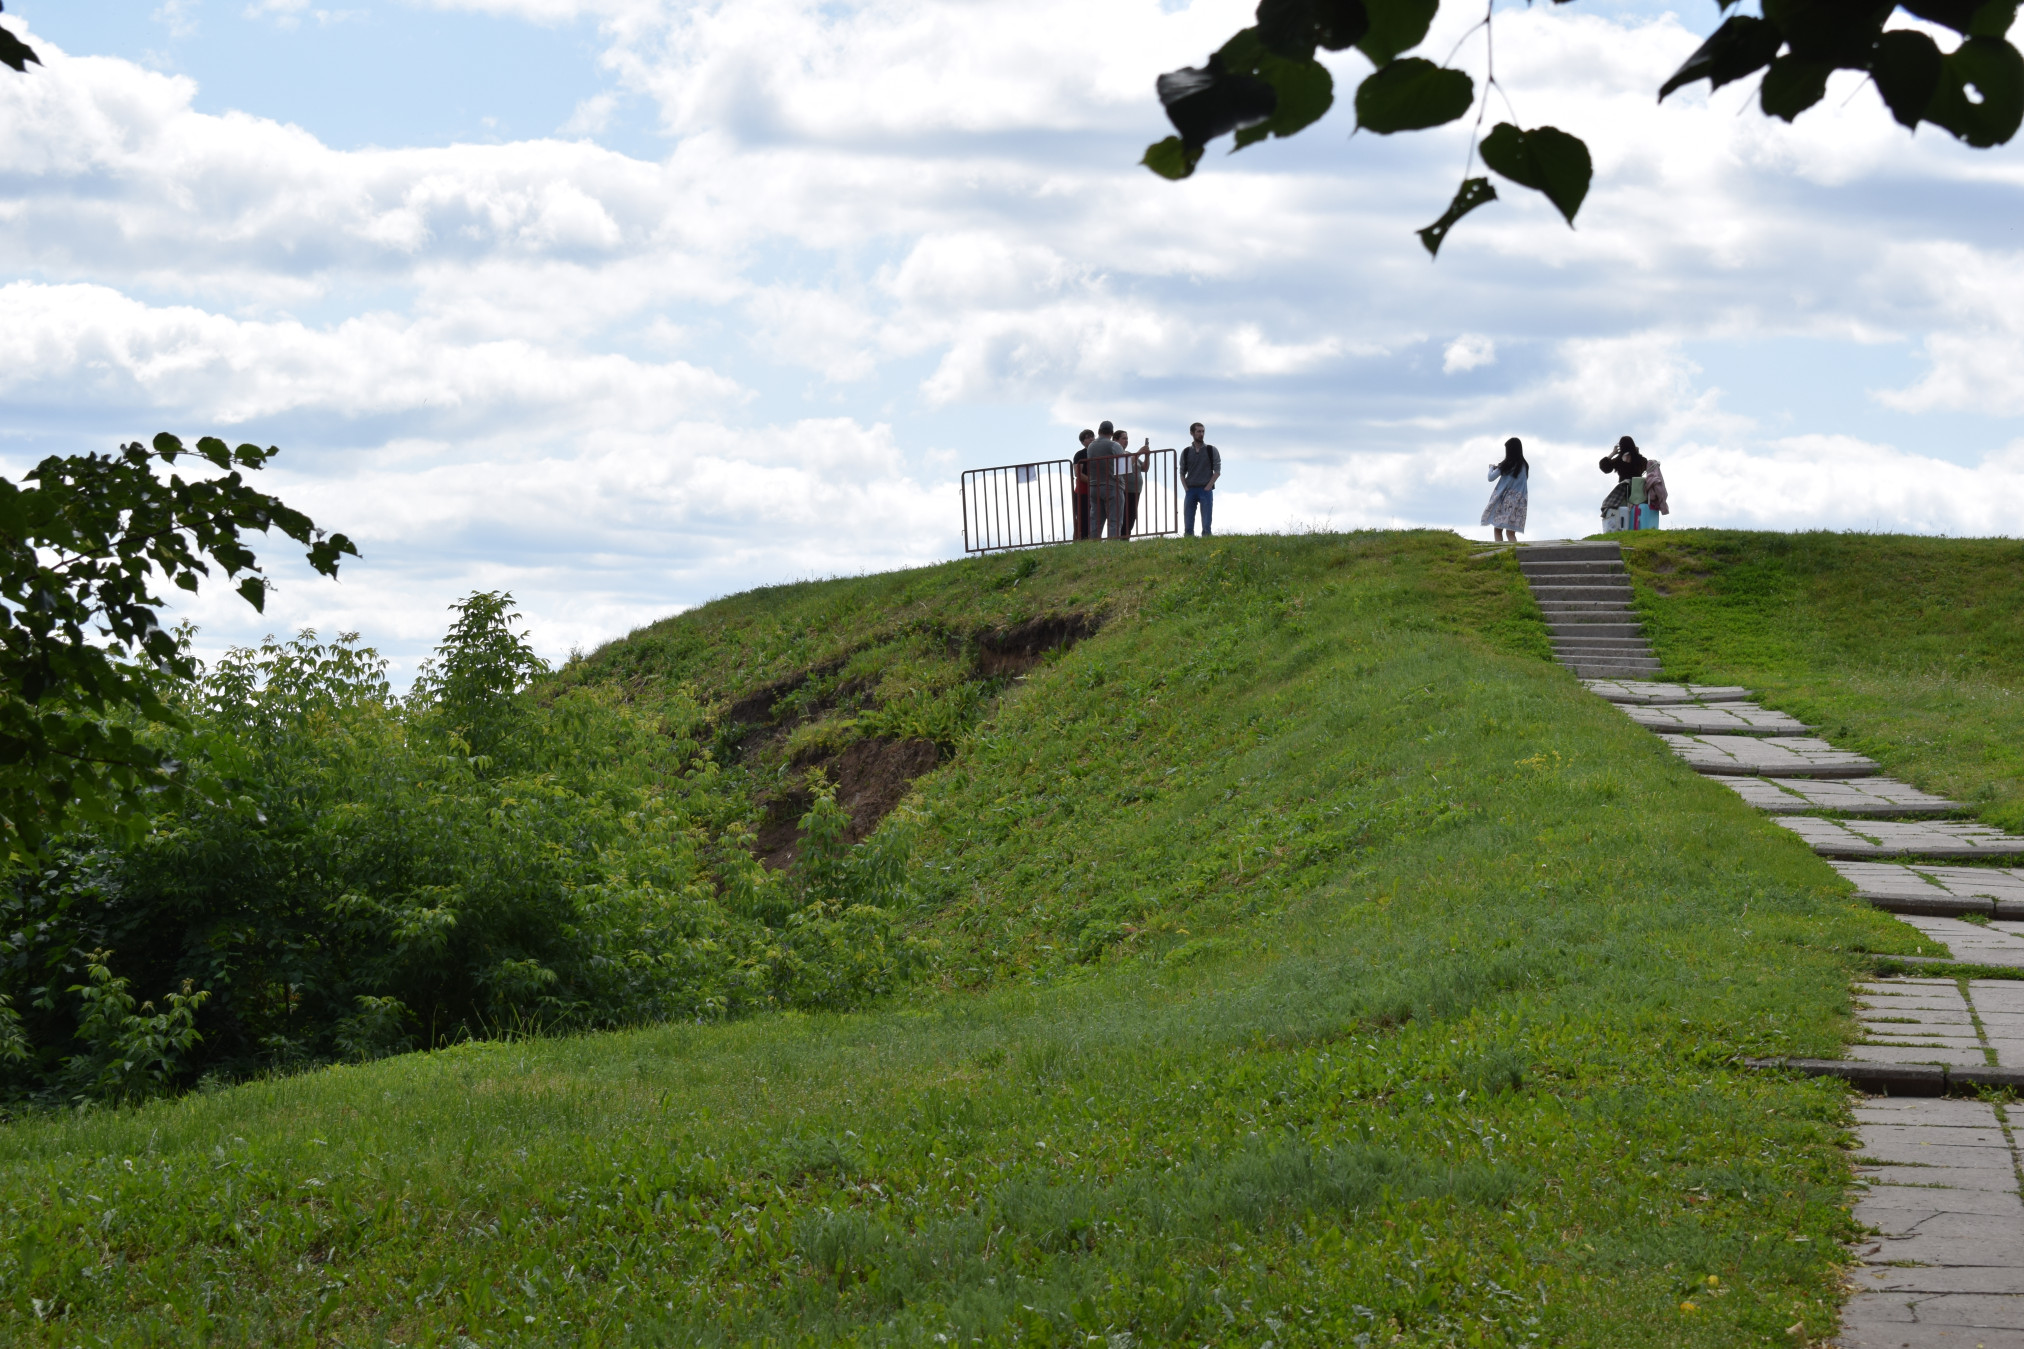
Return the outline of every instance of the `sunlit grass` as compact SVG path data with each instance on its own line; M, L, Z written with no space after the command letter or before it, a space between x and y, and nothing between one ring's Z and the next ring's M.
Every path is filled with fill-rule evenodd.
M674 679L719 700L847 652L886 622L969 624L1056 612L1102 612L1102 631L1034 671L918 790L915 929L941 952L931 978L875 1010L481 1045L266 1082L135 1111L19 1120L0 1135L0 1307L6 1336L27 1343L530 1344L858 1343L1595 1345L1792 1343L1787 1326L1832 1327L1847 1170L1842 1089L1742 1071L1741 1054L1837 1054L1860 950L1913 950L1917 935L1843 897L1831 869L1554 667L1515 566L1438 535L1359 535L1054 550L1013 585L1010 558L761 593L670 620L586 664L643 689Z

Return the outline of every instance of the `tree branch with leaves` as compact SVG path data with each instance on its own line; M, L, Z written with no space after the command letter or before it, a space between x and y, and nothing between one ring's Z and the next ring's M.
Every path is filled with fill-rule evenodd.
M147 742L147 723L181 726L184 719L163 695L164 683L194 678L194 662L183 644L159 622L158 580L193 594L215 566L237 582L238 595L261 611L271 586L243 535L276 530L307 546L306 560L320 574L335 577L340 557L358 552L343 534L325 535L309 517L249 485L241 474L264 468L279 451L204 437L192 451L165 432L148 445L126 444L118 453L45 458L17 484L0 477L0 849L15 857L35 854L68 817L115 826L137 819L160 794L189 786L186 768ZM186 455L222 473L188 480L169 469Z
M1375 66L1353 95L1358 129L1386 135L1447 125L1480 108L1462 183L1445 213L1417 234L1432 256L1462 217L1498 198L1489 177L1469 175L1479 153L1486 168L1512 183L1542 192L1572 225L1592 181L1592 160L1582 139L1551 125L1528 129L1504 121L1480 135L1494 77L1494 47L1486 43L1482 103L1470 73L1408 53L1424 41L1439 11L1440 0L1260 0L1253 25L1236 34L1203 65L1160 75L1156 91L1177 134L1148 147L1143 165L1171 180L1192 175L1208 143L1229 133L1237 150L1272 136L1291 137L1318 120L1334 103L1333 78L1316 51L1360 50ZM2006 39L2019 5L2008 0L1761 0L1761 15L1732 14L1658 91L1658 99L1704 79L1714 88L1763 72L1757 100L1764 114L1790 122L1823 98L1829 76L1840 69L1863 71L1894 118L1909 129L1932 123L1977 149L2006 144L2024 121L2024 56ZM1919 29L1885 27L1899 11L1958 36L1950 51ZM1488 33L1494 22L1494 0L1489 0L1478 26ZM1726 14L1738 1L1716 0Z

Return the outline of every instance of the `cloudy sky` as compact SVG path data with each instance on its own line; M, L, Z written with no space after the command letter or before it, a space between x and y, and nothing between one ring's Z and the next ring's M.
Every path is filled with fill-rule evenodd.
M1234 530L1417 524L1477 529L1487 463L1505 435L1523 435L1533 464L1532 536L1589 533L1605 483L1593 461L1626 432L1666 466L1672 523L2014 534L2024 513L2024 149L1971 152L1932 128L1908 136L1848 74L1795 126L1766 122L1746 86L1652 97L1718 17L1713 0L1595 0L1498 8L1495 56L1518 119L1583 134L1598 172L1575 231L1522 188L1466 221L1431 264L1411 231L1438 215L1459 179L1468 131L1357 137L1345 105L1297 139L1208 156L1194 180L1170 185L1135 166L1145 144L1167 133L1151 84L1248 22L1240 0L283 0L16 0L6 14L47 63L0 85L0 471L169 429L283 446L269 484L364 552L335 585L291 565L264 620L224 593L191 604L208 648L302 625L361 631L406 669L434 643L451 600L476 587L515 591L546 654L587 647L676 609L755 584L916 564L960 554L959 470L1068 454L1076 429L1109 416L1169 446L1199 417L1226 455L1218 524ZM1443 57L1469 23L1451 12L1422 50ZM1353 52L1330 60L1345 91L1369 68ZM1454 58L1481 75L1480 36Z

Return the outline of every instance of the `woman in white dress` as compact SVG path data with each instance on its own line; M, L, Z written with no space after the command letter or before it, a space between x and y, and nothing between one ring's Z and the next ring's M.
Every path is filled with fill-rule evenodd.
M1505 455L1501 462L1489 466L1489 479L1496 484L1479 523L1494 527L1496 542L1517 542L1517 534L1525 528L1527 516L1529 467L1523 455L1521 441L1514 436L1505 442Z

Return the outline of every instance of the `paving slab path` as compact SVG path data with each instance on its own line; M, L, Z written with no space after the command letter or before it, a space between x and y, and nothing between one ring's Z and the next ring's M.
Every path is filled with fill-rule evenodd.
M1633 720L1653 730L1698 733L1706 732L1747 735L1794 735L1814 729L1783 713L1768 710L1747 702L1734 701L1704 704L1641 705L1626 703L1620 707Z
M1555 627L1556 655L1599 695L1654 732L1690 767L1727 787L1805 841L1856 886L1859 897L1898 916L1958 962L2024 972L2024 868L1949 864L2024 858L2024 840L1976 822L1932 817L1967 813L1963 805L1882 775L1875 761L1807 735L1797 719L1749 703L1746 688L1659 682L1657 662L1610 669L1593 656L1602 647L1566 645ZM2006 1108L1993 1102L1923 1095L1861 1096L1854 1110L1861 1151L1855 1218L1876 1234L1856 1248L1839 1345L1852 1349L2024 1349L2024 1106L2017 1107L2016 1131ZM1856 988L1861 1039L1840 1063L1764 1061L1904 1091L1941 1092L1951 1083L2024 1085L2024 979L1880 978ZM1615 626L1637 622L1615 545L1560 545L1519 561L1551 624L1584 587L1616 586L1623 606L1606 620Z
M1933 795L1887 777L1873 776L1861 779L1785 778L1741 777L1711 774L1711 779L1735 791L1754 807L1778 814L1824 811L1842 815L1891 817L1952 814L1968 809L1961 803Z
M1973 858L2006 859L2024 856L2024 839L1977 822L1945 820L1879 820L1839 821L1807 815L1773 816L1773 822L1800 835L1822 856L1832 858L1860 858L1901 855L1935 858Z
M1880 771L1877 764L1863 755L1836 749L1824 739L1800 736L1681 735L1662 733L1661 737L1673 751L1699 772L1727 776L1806 777L1844 778L1873 775Z
M1858 896L1878 907L1897 913L1948 916L1971 914L2011 920L2024 920L2024 869L1851 861L1835 861L1835 869L1857 887Z

